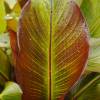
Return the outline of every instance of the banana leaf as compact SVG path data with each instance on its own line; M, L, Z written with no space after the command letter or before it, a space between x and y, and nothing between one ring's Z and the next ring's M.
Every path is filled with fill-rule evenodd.
M12 31L10 32L11 44L14 57L15 65L16 79L17 81L20 85L23 91L23 100L64 100L66 94L76 82L79 78L83 71L86 65L89 50L88 35L88 29L85 21L83 16L82 15L78 6L72 1L68 2L67 0L29 0L27 3L23 8L20 19L19 23L19 27L17 35Z

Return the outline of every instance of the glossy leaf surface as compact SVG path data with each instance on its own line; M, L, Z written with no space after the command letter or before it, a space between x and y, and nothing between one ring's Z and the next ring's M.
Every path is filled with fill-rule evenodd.
M19 23L20 25L19 30L17 34L17 38L15 37L16 35L14 35L12 31L11 34L11 42L14 54L16 68L15 66L16 73L16 77L18 82L22 88L24 93L23 96L23 100L64 100L64 96L79 78L85 66L88 57L88 53L89 49L87 33L88 33L87 27L83 17L78 6L73 2L69 2L66 0L32 0L30 3L30 1L24 6Z

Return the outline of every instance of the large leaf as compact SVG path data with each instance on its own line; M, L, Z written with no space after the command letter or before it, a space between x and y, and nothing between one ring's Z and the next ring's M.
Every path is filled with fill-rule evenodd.
M0 100L21 100L22 96L22 91L18 85L16 83L12 82L7 82L4 89L1 93L0 96Z
M22 88L24 93L23 96L23 100L63 100L64 96L79 78L85 66L87 60L89 48L87 34L87 27L86 25L83 17L78 6L73 2L69 2L66 0L36 0L32 0L32 2L29 1L23 8L19 24L19 29L16 40L16 35L11 32L11 42L14 54L16 60L15 64L16 76L18 82ZM17 40L17 42L14 41Z
M85 16L89 26L91 35L93 37L100 37L100 0L83 0L82 5L81 3L81 8L84 14L84 16Z

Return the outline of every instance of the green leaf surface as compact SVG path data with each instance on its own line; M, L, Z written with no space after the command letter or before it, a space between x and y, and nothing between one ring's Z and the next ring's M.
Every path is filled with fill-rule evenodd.
M5 2L9 5L10 9L13 9L17 2L17 0L5 0Z
M4 89L1 93L0 96L0 100L23 100L21 99L22 97L22 91L19 86L19 85L13 82L7 82Z
M99 100L100 99L100 95L99 94L100 94L100 87L99 87L99 84L100 84L100 74L96 73L89 74L88 76L87 75L85 79L83 79L84 81L83 80L80 86L81 86L80 90L78 90L78 93L76 94L76 96L78 100L86 100L87 99L87 100ZM84 84L82 88L82 84ZM80 94L80 96L78 96ZM84 83L85 83L85 84Z
M89 58L87 70L91 71L98 72L100 73L100 47L96 47L98 48L93 48L92 51L92 53Z
M91 48L93 48L100 47L100 38L90 38L90 42ZM95 53L94 52L94 54L95 54Z
M10 79L10 64L8 58L4 52L0 49L0 74L3 79L4 77L5 82L6 81Z
M33 98L36 100L64 100L65 95L75 83L79 78L84 68L88 57L88 53L89 49L87 33L88 33L87 27L83 17L78 6L73 2L69 2L66 0L34 0L27 2L27 5L25 5L22 11L21 16L19 23L19 29L17 35L11 32L10 37L11 35L11 42L12 48L16 62L15 63L16 77L18 82L22 88L24 93L23 95L23 99L26 100L33 100Z
M79 100L100 100L100 81L99 84L97 84L93 85L90 89L89 87L87 91L85 91L85 93L81 95L78 99Z
M95 72L99 72L100 74L100 38L91 38L90 43L91 47L90 56L89 57L87 70L90 71Z
M6 12L5 11L4 0L0 0L0 34L6 31L6 24L7 26L5 18Z
M83 0L82 5L81 3L81 8L88 23L90 31L91 36L94 37L98 37L96 38L100 37L100 0Z
M78 5L81 6L81 5L83 1L84 0L75 0Z
M82 79L77 83L76 87L75 85L71 91L72 98L76 100L87 100L85 99L90 100L99 100L100 98L100 94L99 96L100 92L100 88L98 88L98 87L100 83L100 74L99 73L95 73L93 72L86 75L84 75L80 78Z

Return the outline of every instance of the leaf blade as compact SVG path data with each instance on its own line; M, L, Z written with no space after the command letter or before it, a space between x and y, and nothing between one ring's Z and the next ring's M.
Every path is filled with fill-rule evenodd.
M65 93L67 93L73 84L76 82L84 68L88 55L88 50L89 48L87 35L87 27L85 26L85 22L79 9L77 5L73 2L69 3L68 4L66 0L64 2L60 0L51 1L37 0L38 1L32 0L31 2L29 1L25 6L22 12L20 20L20 26L17 39L17 54L15 58L16 60L16 74L18 83L20 84L24 92L23 99L26 99L25 100L34 98L37 100L42 100L40 99L47 100L63 100ZM64 52L60 51L65 48ZM74 48L76 51L73 53ZM79 46L81 42L82 46ZM79 59L80 63L77 63ZM73 78L75 80L70 80ZM59 5L59 1L60 3L60 8ZM68 15L69 11L70 15ZM64 22L68 22L67 24ZM62 71L64 71L63 75ZM74 22L72 21L77 20ZM71 9L72 12L70 12ZM74 55L74 57L71 56ZM68 37L66 36L69 35ZM72 40L71 42L69 41ZM60 69L62 68L63 70ZM74 75L77 74L76 76Z
M54 7L56 8L56 12L54 9L54 14L53 12L54 17L55 23L52 24L56 27L54 27L54 43L55 41L54 49L56 58L54 59L56 63L55 66L55 70L51 72L57 73L56 74L54 82L55 81L54 87L55 86L58 88L55 88L51 91L54 91L54 100L57 99L62 98L64 97L64 93L68 93L67 92L73 85L80 75L82 71L84 68L82 64L85 62L85 61L87 57L87 55L86 57L88 51L87 37L84 37L87 29L85 26L85 24L82 16L80 11L78 7L74 2L69 2L71 3L67 4L66 0L65 1L65 2L57 0L57 4L59 4L60 1L62 5L61 6L62 8L61 7L60 9L58 5L56 5L58 8ZM61 17L59 22L59 18L59 13L60 13L62 17ZM61 11L63 7L64 12L63 10L62 14ZM56 21L58 17L58 23ZM59 95L62 95L62 97L59 97ZM66 7L66 6L68 6L67 10ZM70 79L74 79L75 80L70 80ZM68 12L68 14L65 13ZM56 22L57 24L55 24ZM75 51L73 51L74 49ZM63 20L65 21L62 21ZM76 47L76 50L75 49Z

